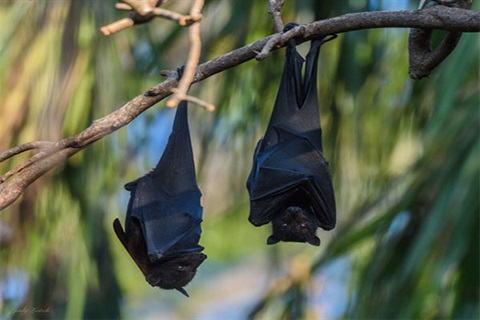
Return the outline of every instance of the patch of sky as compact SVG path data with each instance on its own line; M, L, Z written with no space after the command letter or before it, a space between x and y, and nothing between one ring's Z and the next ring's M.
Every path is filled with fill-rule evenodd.
M409 0L369 0L369 7L373 10L390 11L411 10L416 9L411 5L411 1Z

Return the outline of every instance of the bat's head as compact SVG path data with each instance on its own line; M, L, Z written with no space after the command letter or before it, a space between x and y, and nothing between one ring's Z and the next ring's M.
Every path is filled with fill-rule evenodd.
M290 206L278 213L272 220L272 233L267 240L267 244L270 245L277 243L280 241L291 242L305 242L315 246L320 246L320 240L316 235L317 225L315 217L312 211L306 207Z
M182 288L185 286L193 279L199 266L207 257L205 254L198 252L193 252L165 260L161 260L156 263L150 265L147 273L146 274L146 281L152 286L156 286L165 289L176 289L185 295L186 291Z

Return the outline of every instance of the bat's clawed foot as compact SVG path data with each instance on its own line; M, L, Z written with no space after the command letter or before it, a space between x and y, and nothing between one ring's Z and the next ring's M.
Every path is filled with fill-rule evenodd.
M188 298L189 297L188 293L184 288L180 287L181 288L176 288L177 292L178 291L186 297Z
M291 22L284 26L283 30L283 34L284 33L290 30L295 28L295 27L299 26L299 24L294 22Z
M179 81L182 77L185 69L185 65L182 66L177 68L177 80Z
M272 245L277 243L281 240L276 237L276 236L272 234L273 235L270 235L267 239L267 245Z
M308 243L314 246L320 246L321 241L320 240L317 236L315 236L311 238L306 241Z

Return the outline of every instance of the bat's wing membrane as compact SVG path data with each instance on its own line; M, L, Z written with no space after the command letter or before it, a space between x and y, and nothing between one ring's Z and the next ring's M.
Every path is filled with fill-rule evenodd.
M185 253L200 251L204 248L197 244L200 237L201 230L200 226L202 213L202 208L200 204L201 193L196 189L185 191L172 197L161 189L156 187L158 178L155 176L146 176L138 180L135 190L135 196L133 200L131 217L138 219L141 225L144 239L146 243L148 256L152 262L168 257Z
M114 231L135 262L144 274L148 283L166 289L176 289L186 296L186 292L182 287L191 280L197 267L202 263L206 256L200 253L204 248L198 244L201 234L202 208L200 203L201 193L196 183L194 162L188 125L187 102L181 102L178 106L171 134L165 149L155 169L146 175L126 184L125 188L131 192L124 231L117 218L114 222ZM176 268L183 266L183 271Z
M149 257L152 262L171 255L199 251L203 248L198 243L201 231L200 224L202 220L202 208L200 202L201 193L196 183L194 162L188 125L187 103L183 101L178 105L171 134L163 154L154 170L145 176L127 184L126 189L131 191L131 196L127 216L126 228L128 231L132 218L137 219L140 223L145 240Z
M128 251L128 239L124 231L118 218L116 218L113 224L114 230L118 238L127 251Z
M279 142L275 127L288 121L298 112L299 106L299 102L302 98L303 87L301 72L304 61L293 45L293 49L287 47L287 61L285 64L280 86L269 123L262 144L262 151L271 146Z
M194 161L188 122L187 104L186 101L182 101L177 108L172 130L168 142L162 155L156 167L149 175L155 178L157 186L165 192L173 197L177 194L189 190L195 190L200 193L196 182Z
M258 157L254 173L250 177L255 183L249 182L249 188L251 199L251 208L249 220L255 225L262 225L271 221L273 215L295 192L302 190L311 203L318 220L319 226L332 229L335 224L335 204L331 179L324 179L330 176L327 162L321 153L308 139L282 129L278 127L279 135L283 139L288 136L292 136ZM318 181L326 181L320 185Z
M263 139L259 141L254 156L253 167L248 179L247 184L251 201L250 222L257 226L265 224L271 221L275 212L291 197L295 197L300 190L308 199L317 218L319 226L327 230L331 229L335 226L336 214L335 201L328 162L323 155L322 137L317 92L317 82L316 78L319 52L321 44L335 38L335 36L325 39L313 40L306 58L305 76L303 81L301 72L304 59L298 54L294 40L290 40L287 47L285 64L280 86L267 130Z
M129 240L127 235L124 231L118 218L115 219L113 224L114 230L121 243L122 243L126 250L137 265L144 275L146 275L148 271L148 266L149 262L147 257L145 253L146 253L145 243L137 243L135 249L133 250L130 248L131 244L129 246Z

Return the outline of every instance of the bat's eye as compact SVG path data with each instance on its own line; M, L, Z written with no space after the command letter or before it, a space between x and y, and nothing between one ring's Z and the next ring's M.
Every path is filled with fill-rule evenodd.
M281 226L282 228L286 228L288 224L286 223L282 223Z
M306 229L307 227L308 226L304 223L301 223L300 226L302 229Z
M181 265L178 265L177 268L177 270L181 271L185 270L185 266Z

